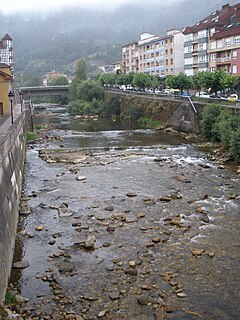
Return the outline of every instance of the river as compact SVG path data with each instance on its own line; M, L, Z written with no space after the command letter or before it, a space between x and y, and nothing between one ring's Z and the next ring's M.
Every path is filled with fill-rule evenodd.
M126 126L116 121L88 120L73 120L63 114L49 115L36 118L37 123L55 124L42 141L28 146L20 217L14 261L25 260L30 264L28 268L12 270L11 282L28 301L15 311L25 319L104 319L151 320L172 319L176 320L213 319L232 320L238 318L240 313L240 261L239 224L240 202L240 189L239 176L225 168L209 161L204 153L198 150L197 145L176 134L168 134L155 130L144 130Z

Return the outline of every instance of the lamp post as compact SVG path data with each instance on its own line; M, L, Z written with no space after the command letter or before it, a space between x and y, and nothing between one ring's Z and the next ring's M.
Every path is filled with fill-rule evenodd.
M13 107L14 93L13 91L9 91L8 98L9 96L11 111L11 122L13 125L13 119L14 121L13 116Z

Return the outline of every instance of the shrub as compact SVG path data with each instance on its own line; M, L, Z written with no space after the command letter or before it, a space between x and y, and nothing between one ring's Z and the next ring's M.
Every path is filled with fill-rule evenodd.
M215 141L219 138L214 134L213 128L217 118L220 114L221 110L219 106L216 104L212 104L204 108L202 115L201 125L202 137L208 141Z
M230 151L235 161L239 164L240 164L240 126L237 130L232 133L232 135L230 143Z
M161 125L161 122L152 118L140 117L137 122L138 122L138 125L142 128L153 128Z

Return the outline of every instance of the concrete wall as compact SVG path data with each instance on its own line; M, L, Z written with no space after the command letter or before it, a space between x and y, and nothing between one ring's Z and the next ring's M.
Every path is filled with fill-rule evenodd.
M25 154L26 139L25 126L25 113L23 113L15 122L14 124L10 126L5 130L0 131L0 303L4 298L5 290L6 290L10 274L15 242L16 233L18 221L18 208L22 185Z
M173 97L168 96L160 97L156 95L148 96L150 95L141 95L133 93L125 93L117 91L107 92L105 90L105 96L111 95L115 95L119 96L120 104L122 113L126 112L130 112L134 109L138 109L142 112L144 117L152 118L160 121L161 123L171 127L180 132L191 133L199 133L199 123L201 111L204 107L201 105L195 104L196 109L198 110L196 114L191 104L187 98L177 99Z

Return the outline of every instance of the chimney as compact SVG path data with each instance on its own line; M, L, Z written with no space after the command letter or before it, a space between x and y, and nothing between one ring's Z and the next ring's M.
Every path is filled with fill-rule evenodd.
M222 6L222 10L230 8L230 5L228 4L226 4Z

